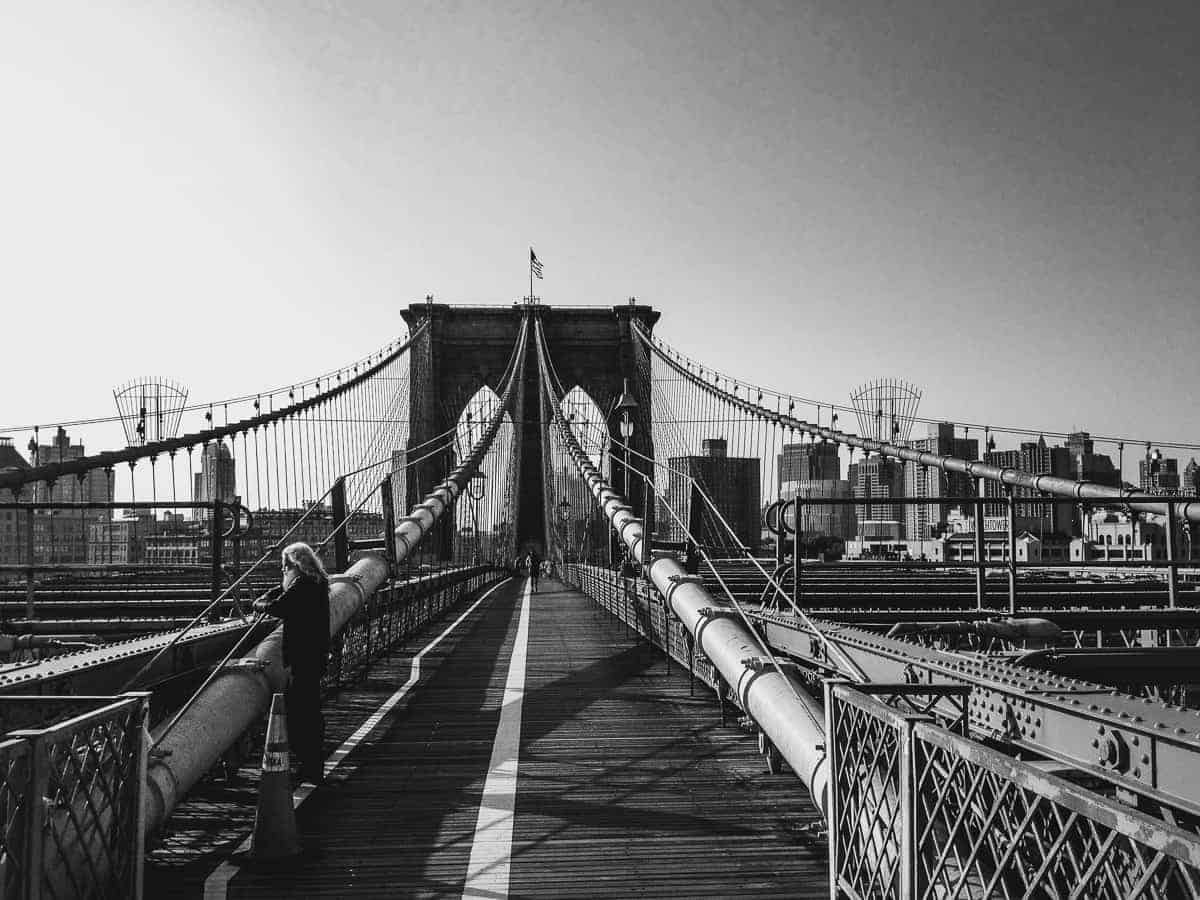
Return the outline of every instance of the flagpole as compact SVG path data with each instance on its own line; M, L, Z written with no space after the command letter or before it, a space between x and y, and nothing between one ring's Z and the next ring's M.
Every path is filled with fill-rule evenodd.
M531 246L530 250L529 269L529 304L533 305L533 251Z

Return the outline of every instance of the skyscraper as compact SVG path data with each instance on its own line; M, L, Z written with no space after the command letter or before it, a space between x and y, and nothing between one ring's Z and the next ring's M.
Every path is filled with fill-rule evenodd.
M816 443L791 443L783 445L777 457L778 482L777 487L781 496L786 496L790 485L803 481L835 481L840 479L840 461L837 444L818 442Z
M23 550L25 533L21 527L21 521L24 517L18 510L8 509L0 509L0 564L12 564L21 562L24 557ZM29 468L29 464L15 447L10 437L0 437L0 471L7 469L25 470Z
M890 501L894 497L902 496L905 489L905 465L897 460L873 454L849 467L849 480L855 497L868 499L874 502L855 504L855 512L858 534L869 537L885 537L896 540L904 539L904 511L901 505Z
M59 478L50 485L40 481L33 486L32 499L37 502L110 502L113 498L113 487L109 474L102 469L95 469L88 472L82 479L74 477ZM39 466L78 459L86 455L83 443L72 444L64 428L59 427L51 444L36 444L31 440L32 466Z
M1183 471L1181 482L1181 489L1183 493L1191 495L1200 494L1200 465L1193 456L1185 467Z
M1079 481L1086 481L1108 486L1121 487L1121 476L1108 455L1094 453L1094 444L1088 432L1081 431L1068 434L1066 447L1070 456L1070 470L1069 477Z
M1023 442L1018 450L989 451L985 456L985 462L1004 468L1014 468L1031 474L1072 477L1071 447L1049 447L1042 436L1035 442ZM1054 533L1069 535L1072 529L1073 511L1070 501L1047 499L1036 503L1019 503L1015 511L1017 530L1027 530L1038 536ZM1005 486L987 479L984 483L985 496L997 500L1005 496ZM1091 446L1086 433L1077 433L1083 437L1075 444L1081 458L1092 459ZM1000 502L985 504L985 516L1006 516L1006 505ZM1019 487L1012 490L1015 498L1038 498L1040 493L1032 489ZM1111 467L1111 459L1101 457ZM1113 467L1112 474L1117 475Z
M44 509L35 511L33 524L35 561L42 563L74 563L87 561L88 528L91 523L112 519L111 511L103 509ZM101 469L93 469L80 478L72 476L59 478L52 483L38 482L31 486L29 499L39 503L107 503L114 499L114 486L111 473ZM73 460L87 455L83 443L72 444L64 428L59 426L50 445L30 441L33 467Z
M201 455L201 471L194 475L193 499L198 502L215 502L232 503L237 493L236 482L236 463L227 445L223 442L206 444Z
M1157 458L1149 456L1139 461L1139 488L1142 492L1152 494L1180 494L1181 479L1178 467L1178 460L1174 458Z
M669 458L669 465L672 471L668 481L666 501L685 522L700 522L700 538L706 545L732 548L735 538L755 553L760 543L762 530L761 514L760 459L727 457L727 441L713 438L702 441L702 455ZM699 488L704 491L734 534L730 536L729 532L702 500L700 508L694 510L691 483L685 474L695 480ZM659 521L659 528L666 531L671 541L684 540L683 527L672 517L668 523Z
M961 473L950 473L934 468L912 464L905 466L905 495L912 497L923 497L972 496L976 493L969 476ZM949 455L969 460L978 460L978 440L955 437L953 424L944 422L928 425L928 437L910 441L909 445L918 451L941 455ZM907 504L905 508L905 536L910 540L922 540L930 538L936 525L946 522L949 511L955 504L937 503L933 504Z
M783 499L851 498L850 484L841 478L838 446L829 442L784 444L777 458L777 495ZM802 533L807 536L829 535L845 539L854 536L854 507L850 504L802 504L801 525Z

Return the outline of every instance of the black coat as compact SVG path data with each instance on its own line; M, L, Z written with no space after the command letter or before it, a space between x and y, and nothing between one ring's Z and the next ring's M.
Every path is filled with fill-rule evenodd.
M283 620L284 624L282 647L283 662L295 671L325 673L329 649L330 608L328 583L305 577L299 577L271 603L266 612Z

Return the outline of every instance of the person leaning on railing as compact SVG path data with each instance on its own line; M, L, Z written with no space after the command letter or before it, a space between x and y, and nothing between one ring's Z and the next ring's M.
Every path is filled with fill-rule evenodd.
M282 551L282 584L255 601L254 609L283 619L282 660L290 668L291 676L286 695L286 703L290 746L299 761L299 780L317 783L323 781L323 754L324 720L321 711L320 681L326 669L329 650L329 580L320 560L308 544L294 542Z

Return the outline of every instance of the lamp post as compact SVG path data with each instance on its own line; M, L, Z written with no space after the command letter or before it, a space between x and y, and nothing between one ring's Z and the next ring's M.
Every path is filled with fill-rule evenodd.
M479 559L479 528L477 514L477 506L479 501L484 495L486 488L486 473L477 471L467 483L467 492L471 500L471 512L474 537L473 545L473 564L478 565Z
M568 500L564 497L557 506L561 523L564 527L565 537L565 546L563 556L563 563L570 562L570 550L572 539L570 523L571 515L571 506Z
M616 405L615 410L619 415L618 426L622 441L623 451L622 455L623 467L620 480L621 492L629 503L633 503L630 491L629 466L629 444L635 429L633 415L638 405L629 390L628 379L624 378L622 393ZM610 554L613 553L614 543L617 539L615 535L609 535Z
M635 428L633 415L639 405L629 391L628 378L623 380L623 389L615 409L620 414L619 427L623 445L623 459L624 467L622 475L622 483L627 500L631 499L629 495L629 442L633 435Z

